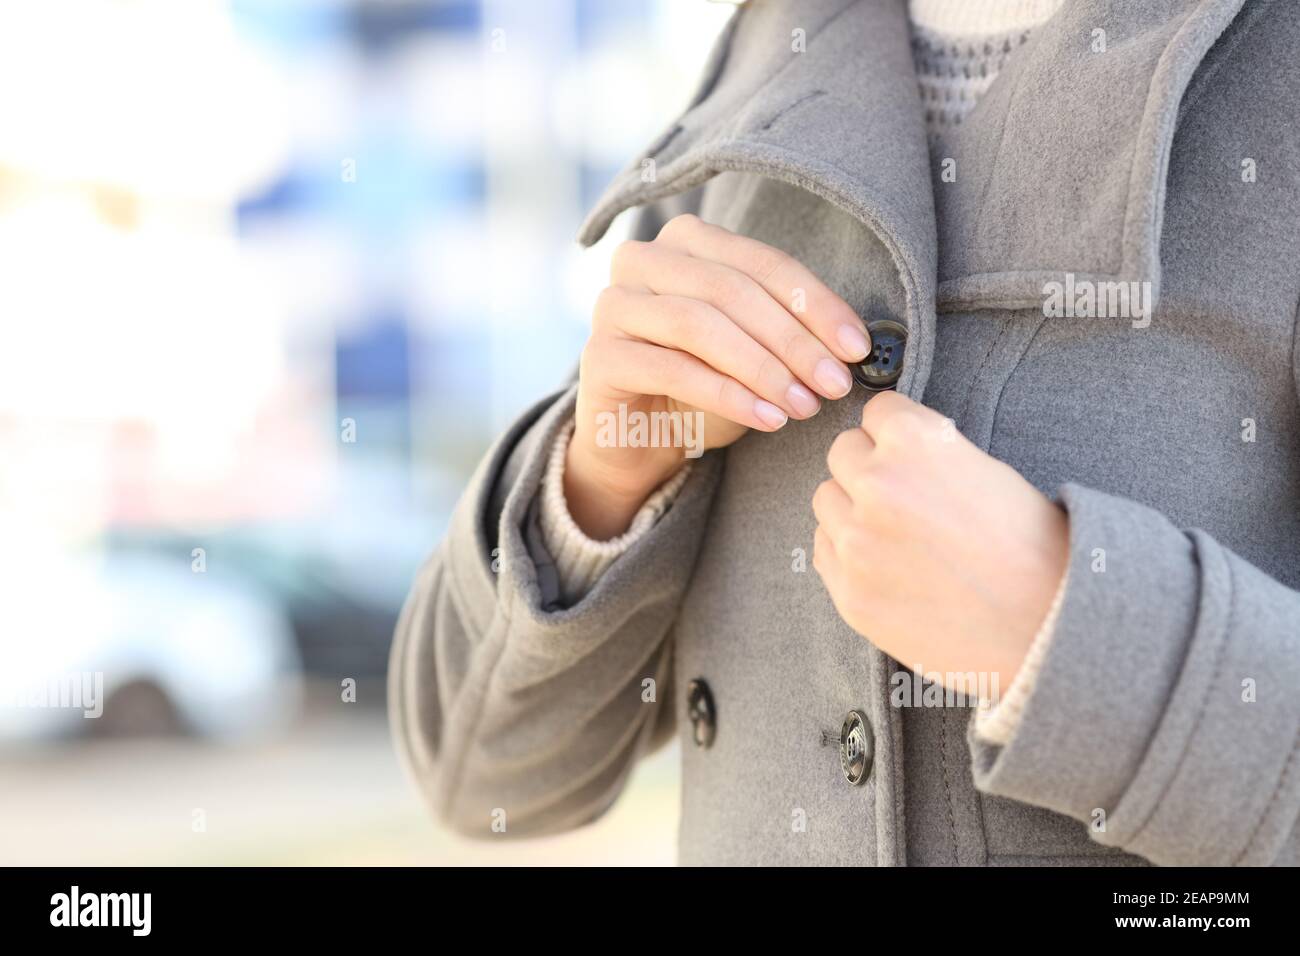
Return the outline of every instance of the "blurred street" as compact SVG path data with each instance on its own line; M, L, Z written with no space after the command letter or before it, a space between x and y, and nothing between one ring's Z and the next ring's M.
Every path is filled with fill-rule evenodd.
M708 2L548 0L51 0L0 8L0 329L0 864L672 863L677 811L675 756L664 753L640 769L609 819L570 837L526 843L469 843L442 832L400 772L384 720L383 680L395 621L418 567L437 546L469 474L507 422L567 380L590 331L590 311L626 222L590 251L574 242L579 222L617 172L682 110L731 7ZM49 688L94 688L96 701L64 701ZM358 704L339 700L344 681L358 682Z
M172 738L69 742L53 748L1 755L0 865L532 865L536 864L671 865L676 857L677 751L663 750L639 767L629 792L602 821L567 836L520 841L469 841L433 826L398 764L381 710L359 704L329 703L315 692L302 718L268 741L236 747ZM194 832L195 810L202 811L206 832Z

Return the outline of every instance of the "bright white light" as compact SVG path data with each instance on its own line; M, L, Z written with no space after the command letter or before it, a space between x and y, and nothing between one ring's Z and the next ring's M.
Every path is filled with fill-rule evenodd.
M282 86L268 60L234 34L226 3L215 0L137 0L127 3L93 0L42 0L38 2L5 4L0 17L0 164L52 180L90 181L148 195L230 202L281 166L289 144Z

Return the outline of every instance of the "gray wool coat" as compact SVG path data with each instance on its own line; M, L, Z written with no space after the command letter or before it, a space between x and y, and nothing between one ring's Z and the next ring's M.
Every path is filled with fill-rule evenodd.
M1300 786L1300 423L1297 310L1300 294L1300 3L1259 0L1071 0L1014 55L967 120L929 151L910 53L904 0L752 1L739 10L718 45L695 103L611 185L580 232L591 244L620 212L639 206L643 235L681 209L789 251L867 318L894 317L910 330L900 391L946 414L977 445L1010 464L1069 510L1071 561L1061 617L1018 731L1005 748L979 742L967 707L901 706L890 695L898 665L840 620L815 570L798 571L797 549L812 554L812 499L833 437L860 422L862 388L806 420L701 457L673 508L572 607L564 607L536 527L537 494L550 444L573 411L573 388L541 401L494 444L458 506L447 538L419 575L399 625L391 668L392 723L409 771L441 819L462 832L526 835L578 827L611 806L637 758L675 732L682 737L681 861L686 864L1297 864ZM1044 315L1051 284L1149 282L1152 315ZM839 733L847 712L864 714L874 762L855 787L841 770ZM715 737L708 748L695 745L685 687L698 678L712 689ZM806 51L792 51L793 30L805 30Z

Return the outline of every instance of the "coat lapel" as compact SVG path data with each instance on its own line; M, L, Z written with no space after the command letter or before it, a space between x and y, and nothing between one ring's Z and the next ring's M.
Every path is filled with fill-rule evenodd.
M701 96L693 107L617 177L583 224L579 238L585 245L599 240L614 217L627 208L685 191L724 171L750 171L799 186L840 206L871 228L893 255L906 296L911 361L898 388L919 393L927 375L933 324L937 242L923 118L910 50L905 0L805 0L799 3L749 3L736 14L713 57Z
M1066 283L1066 274L1092 282L1150 282L1152 302L1158 298L1160 277L1159 246L1169 155L1180 107L1198 65L1243 5L1243 0L1132 3L1115 0L1070 0L1018 50L964 123L936 144L936 157L955 160L956 181L943 182L939 162L935 162L935 193L940 236L938 301L942 311L982 308L1039 308L1048 282Z
M837 204L871 227L894 255L907 296L912 362L899 390L918 396L928 374L935 299L940 310L1041 307L1046 283L1073 280L1149 282L1156 301L1160 282L1159 246L1170 146L1194 73L1247 0L1130 3L1117 0L1071 0L1015 54L965 122L928 151L909 47L905 0L807 0L798 4L752 0L737 12L715 49L704 83L692 107L616 178L581 226L580 242L595 243L622 210L691 189L723 170L748 170L798 185ZM954 160L956 179L945 181L943 159ZM1270 0L1250 0L1247 16L1266 8ZM803 53L792 49L799 30L806 40Z

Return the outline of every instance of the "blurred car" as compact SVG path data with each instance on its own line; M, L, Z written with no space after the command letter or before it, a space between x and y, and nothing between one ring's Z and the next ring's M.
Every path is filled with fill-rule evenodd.
M5 628L0 643L0 743L33 742L81 734L154 733L178 729L221 741L261 734L278 726L297 713L301 695L300 663L291 626L278 606L236 580L194 571L189 563L134 556L27 570L7 601Z
M291 626L304 674L337 686L343 678L382 683L397 617L417 568L439 540L465 477L436 468L423 475L426 503L419 507L411 502L408 473L390 463L348 470L339 505L329 512L298 518L224 525L197 531L134 527L116 527L105 536L105 551L114 561L135 556L172 561L186 557L197 542L206 549L209 575L217 574L279 607ZM365 695L365 699L382 703L382 695Z
M249 526L207 531L201 539L212 562L209 573L217 573L246 592L260 594L265 605L273 607L288 631L290 642L305 674L335 682L345 678L376 679L384 673L394 626L411 574L407 568L391 574L387 590L368 589L366 579L335 558L325 543L302 528ZM115 532L110 539L110 553L117 559L156 560L158 555L187 555L194 538L178 533L159 531Z

